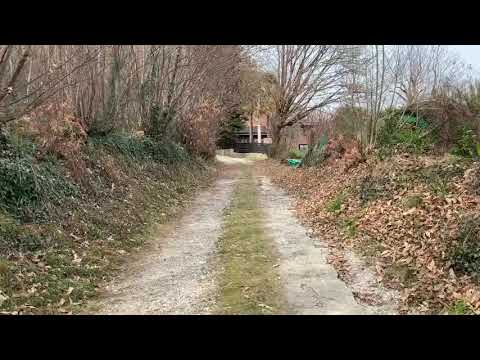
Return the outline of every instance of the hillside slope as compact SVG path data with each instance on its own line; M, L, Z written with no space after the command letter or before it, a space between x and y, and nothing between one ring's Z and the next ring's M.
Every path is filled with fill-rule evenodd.
M416 156L405 154L390 157L382 161L372 155L366 162L347 170L342 161L315 168L303 168L293 169L273 161L266 162L265 170L275 182L296 196L298 216L312 228L316 234L329 241L331 246L330 260L344 277L348 275L341 249L351 249L365 257L376 272L378 278L385 286L401 290L403 294L401 312L406 313L480 313L480 287L476 279L480 264L478 256L480 252L479 227L480 194L478 180L480 174L478 164L469 160L449 155L441 156Z
M198 187L207 184L213 173L213 167L203 160L193 157L178 145L171 143L159 143L146 138L117 136L90 138L74 156L65 158L38 153L39 146L26 138L11 135L1 144L0 173L0 309L3 313L73 313L89 298L95 295L98 285L108 279L123 260L128 258L129 253L140 247L154 222L163 222L175 214Z

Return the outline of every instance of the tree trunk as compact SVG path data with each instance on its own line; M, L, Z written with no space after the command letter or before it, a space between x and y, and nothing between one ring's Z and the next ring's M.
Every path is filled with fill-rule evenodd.
M276 125L272 125L271 130L271 135L272 141L270 155L272 158L276 158L280 156L282 151L281 140L281 131L282 129L280 127Z

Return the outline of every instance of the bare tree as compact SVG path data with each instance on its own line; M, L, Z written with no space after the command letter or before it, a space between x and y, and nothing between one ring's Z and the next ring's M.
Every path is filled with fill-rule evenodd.
M277 87L272 94L275 106L275 113L270 119L270 128L272 139L272 152L274 156L278 149L282 130L295 124L305 118L312 112L335 102L343 95L344 89L341 80L348 72L349 54L344 46L324 45L280 45L269 51L276 77Z

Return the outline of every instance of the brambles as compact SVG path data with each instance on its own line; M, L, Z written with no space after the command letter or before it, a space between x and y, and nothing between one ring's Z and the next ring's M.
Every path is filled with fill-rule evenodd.
M480 219L477 217L468 217L463 220L460 229L457 244L453 250L451 257L454 270L471 275L477 278L480 278Z
M433 149L434 141L434 135L427 122L421 118L418 119L412 116L403 115L397 111L390 111L383 118L384 123L379 132L378 137L379 155L382 157L389 156L397 152L406 152L416 154L424 154Z

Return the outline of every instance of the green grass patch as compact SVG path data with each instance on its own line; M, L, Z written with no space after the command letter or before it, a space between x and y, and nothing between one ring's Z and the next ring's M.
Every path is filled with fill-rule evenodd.
M358 228L357 219L353 218L342 219L341 225L344 232L348 237L354 238L357 234L358 232Z
M423 200L421 196L419 195L413 195L406 197L404 201L404 206L409 209L421 206L423 204Z
M473 315L474 313L471 307L463 300L458 300L447 309L447 314L450 315Z
M278 281L278 275L275 267L275 256L268 237L264 229L264 215L258 203L256 186L249 169L245 173L234 193L230 207L224 211L224 225L223 234L219 240L219 252L223 270L219 276L219 295L216 312L222 314L272 314L281 313L284 308Z
M337 214L337 215L341 213L342 209L343 202L345 201L346 197L347 196L343 193L339 193L336 197L328 202L326 206L326 211L330 213Z

